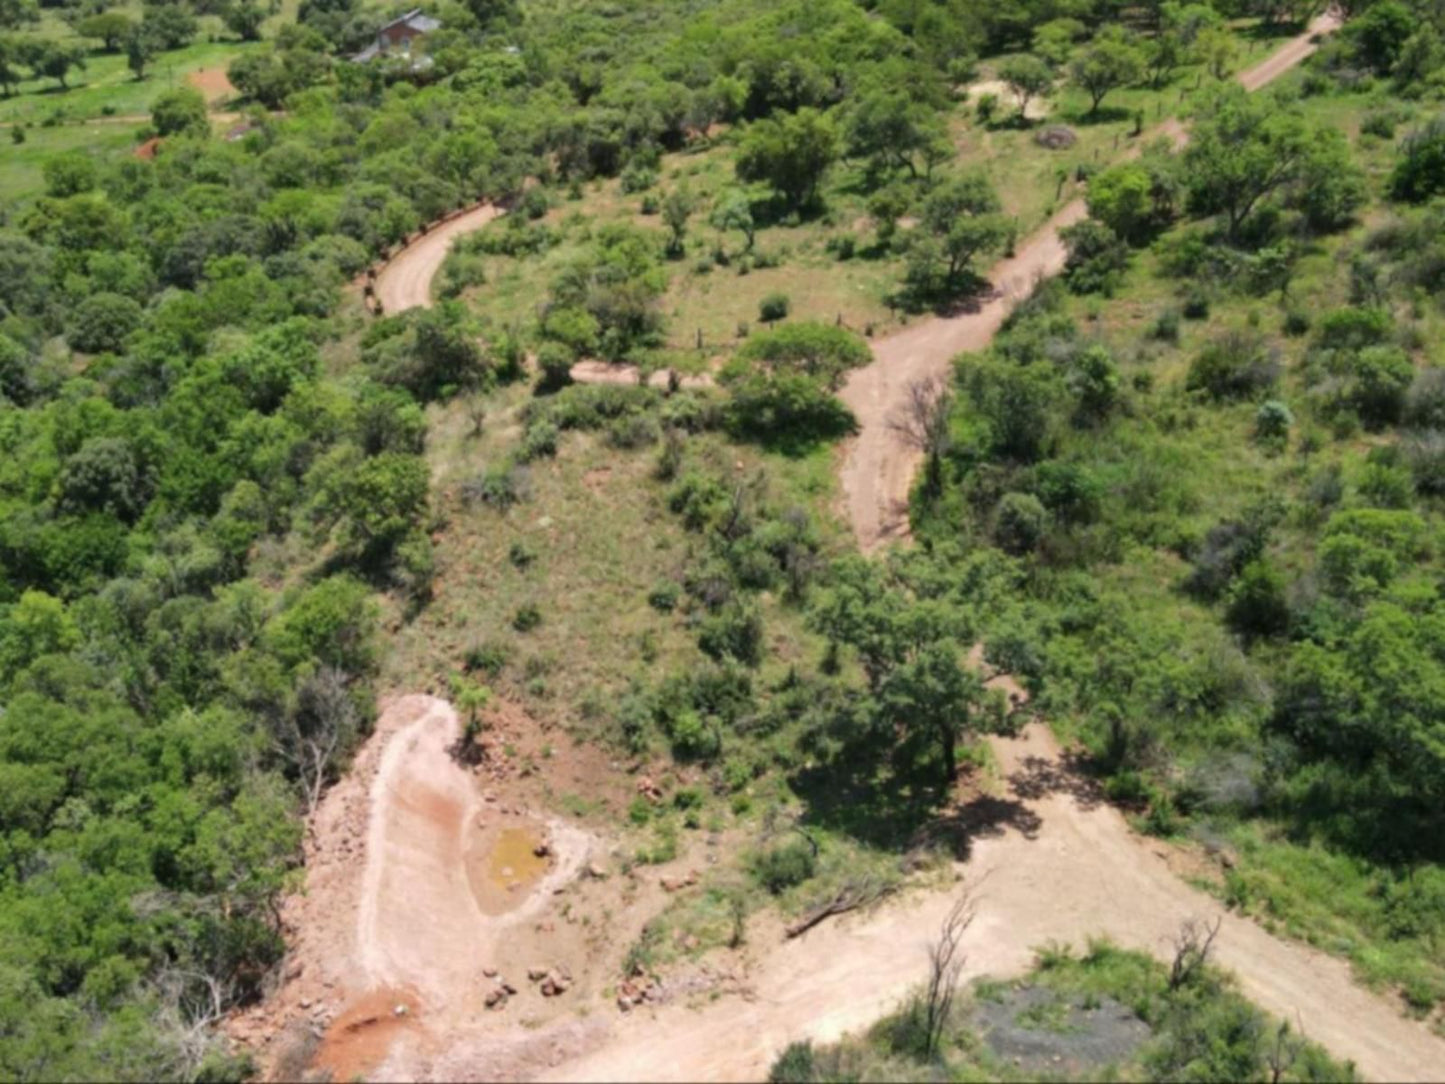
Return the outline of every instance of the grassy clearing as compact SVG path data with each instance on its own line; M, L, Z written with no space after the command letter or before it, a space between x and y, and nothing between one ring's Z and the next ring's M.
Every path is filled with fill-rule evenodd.
M97 54L87 57L85 70L73 72L69 78L70 88L63 91L53 79L32 79L21 83L15 96L0 101L0 123L22 123L33 128L48 124L59 124L105 117L148 114L153 99L169 90L187 85L186 75L201 68L225 67L240 53L260 46L231 41L200 41L180 49L157 55L144 80L136 81L127 65L125 54Z
M433 408L428 446L441 524L436 537L438 568L434 600L415 621L397 628L384 677L397 688L438 682L463 666L469 648L496 646L503 661L492 682L543 720L570 726L602 725L631 681L686 669L698 658L694 636L681 616L660 611L648 601L655 586L680 581L695 542L665 505L666 484L654 477L655 447L629 451L610 447L600 433L567 433L555 458L539 460L525 469L530 498L505 513L463 500L462 487L512 452L520 435L519 411L532 396L531 389L514 385L488 398L484 433L474 437L466 403ZM770 493L811 510L835 545L841 545L841 528L828 520L832 489L827 448L797 460L768 455L706 436L689 438L688 460L743 481L766 468ZM769 643L757 683L775 682L816 647L802 630L798 610L770 598L763 601ZM532 605L542 620L527 632L517 629L516 614Z
M0 189L13 201L28 198L44 191L43 165L46 160L62 152L81 151L100 161L110 161L134 142L132 127L125 124L81 126L32 129L27 131L25 141L20 144L12 143L9 132L0 131Z

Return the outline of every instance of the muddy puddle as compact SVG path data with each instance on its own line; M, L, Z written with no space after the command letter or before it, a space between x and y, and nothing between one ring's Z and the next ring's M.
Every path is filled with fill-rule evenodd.
M490 915L502 914L521 905L549 871L552 863L547 854L547 835L542 826L530 823L487 826L477 832L468 850L466 861L468 878L472 892L483 912Z

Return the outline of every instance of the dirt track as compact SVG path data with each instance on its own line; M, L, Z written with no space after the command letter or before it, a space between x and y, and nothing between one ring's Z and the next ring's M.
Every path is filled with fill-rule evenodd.
M1081 946L1089 936L1105 934L1124 945L1166 956L1183 919L1220 915L1219 904L1179 879L1145 839L1133 833L1116 809L1095 800L1081 780L1064 766L1049 731L1035 723L1020 739L1000 739L993 744L1010 791L995 802L960 873L973 892L978 914L966 937L967 976L1016 974L1030 966L1033 949L1054 939ZM921 893L869 916L827 924L766 954L764 966L749 978L756 998L719 1000L697 1010L669 1007L647 1018L623 1018L597 1052L563 1065L543 1079L573 1081L620 1080L760 1080L781 1047L802 1037L826 1041L865 1027L899 1003L926 975L925 948L961 889ZM1345 964L1299 944L1277 940L1251 921L1225 914L1217 945L1217 961L1237 974L1244 992L1259 1006L1302 1027L1339 1056L1353 1059L1370 1080L1437 1080L1445 1063L1445 1043L1386 1001L1355 985Z
M453 241L459 236L479 229L502 213L496 206L485 204L437 226L403 249L378 274L374 288L386 314L394 314L415 307L426 307L432 304L430 293L431 283L442 264Z
M846 445L840 477L844 505L862 551L870 552L885 543L907 537L907 505L909 490L921 456L889 426L905 407L910 386L915 382L945 375L955 354L985 348L1015 304L1030 291L1037 280L1059 274L1067 256L1058 231L1086 216L1084 200L1073 200L1017 247L1015 255L995 265L987 274L993 290L972 309L957 315L927 320L874 344L874 363L850 373L840 396L859 420L859 434ZM1256 90L1295 66L1315 50L1314 37L1334 30L1339 24L1333 15L1317 18L1306 33L1290 41L1257 65L1239 74L1238 81L1249 90ZM1137 143L1162 135L1182 143L1185 131L1177 121L1167 121Z

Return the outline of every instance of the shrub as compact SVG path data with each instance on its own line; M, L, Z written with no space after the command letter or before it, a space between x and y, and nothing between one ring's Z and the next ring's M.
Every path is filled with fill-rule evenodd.
M999 547L1012 554L1020 555L1033 551L1045 537L1048 520L1048 513L1038 498L1029 493L1009 492L1000 498L995 515L994 537Z
M792 1041L775 1060L769 1070L768 1078L769 1084L812 1084L816 1077L814 1053L811 1041Z
M648 595L648 603L655 610L665 613L671 612L675 609L681 594L681 588L675 581L661 581L653 586Z
M1393 332L1393 319L1388 310L1378 307L1349 306L1333 310L1320 319L1316 340L1322 348L1338 350L1356 350L1388 342Z
M609 425L607 431L607 441L610 446L620 449L635 449L649 446L658 440L660 433L658 423L650 416L641 413L627 415L614 419Z
M626 167L620 175L620 184L623 194L634 194L650 188L657 183L657 173L646 166L634 163Z
M1422 494L1433 496L1445 495L1445 433L1433 430L1413 437L1404 444L1403 449L1405 460L1411 470L1416 490Z
M1278 378L1280 366L1260 337L1239 332L1229 332L1208 344L1191 363L1186 383L1187 388L1192 391L1198 390L1217 400L1247 399L1270 389Z
M790 308L790 300L787 295L780 293L771 293L763 298L759 305L759 320L767 325L783 319L788 315Z
M734 602L723 607L719 612L706 616L701 625L698 638L699 647L705 654L720 661L731 659L749 666L756 666L761 662L763 646L763 625L761 615L754 606Z
M509 562L518 569L525 569L529 567L536 561L537 553L536 548L523 539L513 540L509 548Z
M1161 312L1151 326L1148 333L1150 338L1159 341L1177 344L1180 336L1180 313L1178 309L1170 308Z
M1078 294L1100 294L1111 296L1128 265L1129 257L1129 246L1107 225L1090 218L1064 228L1059 232L1068 252L1063 275L1071 291Z
M528 219L536 220L545 216L549 209L550 203L546 189L540 185L533 185L525 189L518 203L518 211Z
M795 840L788 843L755 853L750 863L750 871L760 886L775 895L811 879L816 873L817 860L811 844L804 840Z
M1426 126L1407 137L1400 148L1400 157L1391 176L1390 183L1391 195L1396 199L1419 203L1445 191L1445 118L1437 118Z
M1204 320L1209 317L1210 309L1210 300L1207 292L1203 288L1196 287L1191 289L1185 294L1182 311L1185 318L1193 320Z
M1293 416L1287 405L1281 401L1272 399L1262 403L1256 412L1255 421L1255 436L1262 442L1281 445L1287 438L1294 421Z
M1257 560L1244 567L1232 589L1226 618L1234 630L1247 638L1280 636L1288 630L1290 615L1285 595L1285 585L1282 575L1264 560Z
M488 640L474 643L466 649L464 656L465 667L470 672L482 672L490 678L495 678L504 668L509 658L509 651L506 645L500 641Z
M850 410L817 380L798 374L757 372L733 384L724 415L727 428L738 438L795 443L834 439L855 432L857 423Z
M542 622L542 613L536 605L528 603L521 606L514 612L512 619L512 625L518 632L529 632L539 627Z
M559 433L556 425L547 420L539 420L528 425L517 451L518 460L524 464L541 458L555 456L558 447Z
M500 511L505 511L524 500L530 495L529 479L524 468L510 464L503 464L492 468L479 477L464 483L461 488L461 497L465 503L481 502Z
M1404 409L1404 418L1411 426L1422 429L1445 430L1445 368L1428 368L1415 375L1405 398Z
M872 354L865 340L843 328L819 323L799 322L778 327L750 337L737 352L736 359L746 362L762 362L775 369L785 368L823 379L831 389L838 387L846 370L868 364L872 359Z

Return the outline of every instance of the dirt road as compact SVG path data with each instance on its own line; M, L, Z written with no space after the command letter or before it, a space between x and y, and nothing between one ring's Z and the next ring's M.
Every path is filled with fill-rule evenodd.
M911 384L947 374L951 359L960 352L981 350L988 344L1014 306L1038 280L1060 273L1067 256L1058 231L1086 216L1084 200L1074 200L1062 208L1047 223L1018 246L1014 256L995 265L987 274L993 290L968 312L928 320L873 344L874 362L850 373L840 395L859 420L859 433L846 445L840 477L844 509L864 553L908 535L907 505L909 490L921 457L889 424L904 410ZM1249 90L1256 90L1297 65L1315 50L1317 36L1333 31L1340 24L1334 15L1317 18L1306 33L1290 41L1257 65L1239 74L1238 81ZM1140 144L1162 134L1180 145L1185 131L1176 120L1155 128Z
M442 265L453 241L460 236L480 228L503 212L492 204L485 204L435 227L399 252L378 274L374 288L386 314L393 314L415 307L431 306L430 284Z
M988 800L992 814L971 842L971 855L960 868L964 885L972 885L978 916L966 936L966 976L1018 974L1031 963L1033 949L1054 939L1081 946L1087 937L1104 933L1123 945L1166 956L1183 919L1219 916L1220 905L1178 878L1148 841L1134 834L1115 808L1097 801L1081 780L1064 766L1049 731L1036 723L1017 739L997 739L994 747L1009 788L1005 798ZM796 941L779 944L749 981L756 998L719 1000L697 1009L668 1007L648 1016L621 1018L599 1051L555 1068L547 1080L760 1080L785 1043L804 1038L826 1041L865 1027L899 1003L926 975L925 947L962 887L919 894L869 916L822 925ZM1250 1000L1280 1017L1297 1022L1338 1056L1353 1059L1370 1080L1438 1080L1445 1065L1445 1042L1353 982L1346 964L1301 945L1275 939L1251 921L1224 913L1216 960L1235 973Z

